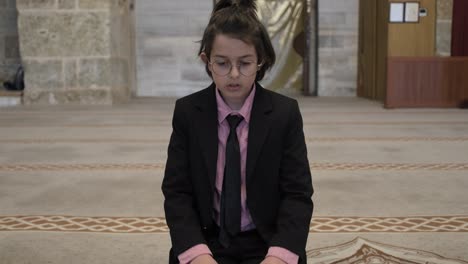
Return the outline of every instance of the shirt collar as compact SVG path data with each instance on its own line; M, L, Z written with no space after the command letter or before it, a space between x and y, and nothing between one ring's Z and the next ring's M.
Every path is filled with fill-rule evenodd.
M236 111L231 109L226 103L222 97L218 89L216 89L216 96L218 115L218 123L221 124L226 118L228 116L231 114L240 114L248 124L250 121L250 116L256 90L256 86L255 83L254 83L251 91L240 110Z

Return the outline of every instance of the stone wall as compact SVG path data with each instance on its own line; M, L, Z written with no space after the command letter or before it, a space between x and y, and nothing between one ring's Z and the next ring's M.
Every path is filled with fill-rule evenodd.
M436 39L437 55L442 56L450 56L451 54L452 25L453 7L453 0L437 0L437 29Z
M131 89L131 40L129 30L131 16L130 11L131 3L125 0L17 0L17 5L19 12L19 22L20 46L25 72L25 96L24 100L26 104L109 104L127 99Z
M136 5L136 32L137 58L138 96L182 96L201 89L208 85L211 81L197 55L199 47L199 41L208 22L213 6L213 0L180 0L176 1L158 0L137 0Z
M137 0L136 5L136 20L132 9L134 0L17 0L20 48L18 52L15 0L0 0L0 78L13 75L19 63L19 53L21 53L26 76L25 103L62 104L109 104L127 99L131 94L137 96L182 96L202 88L210 81L196 55L202 33L211 12L213 0L196 1L190 0L169 1L165 0ZM359 0L317 0L319 9L318 96L356 96ZM437 55L450 56L452 0L438 0L437 41Z
M18 46L18 38L17 17L16 4L14 0L0 0L0 88L5 80L13 80L16 71L20 64L20 58Z
M320 0L318 4L319 14L319 47L318 96L356 96L357 74L358 33L358 22L359 0Z

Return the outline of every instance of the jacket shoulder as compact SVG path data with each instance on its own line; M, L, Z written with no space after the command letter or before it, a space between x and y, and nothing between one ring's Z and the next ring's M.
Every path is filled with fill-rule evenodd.
M288 107L293 106L297 104L297 100L293 98L287 96L274 91L263 88L263 92L269 97L270 97L272 104L276 107Z
M191 105L202 102L208 98L214 91L214 89L213 85L210 85L210 86L201 90L185 96L180 98L176 100L176 104L185 106L190 105Z

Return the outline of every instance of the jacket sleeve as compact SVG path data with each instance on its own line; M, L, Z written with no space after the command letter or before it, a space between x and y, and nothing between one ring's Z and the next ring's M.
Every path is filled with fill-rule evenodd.
M306 245L313 208L313 203L311 197L313 193L312 182L303 128L303 124L297 101L294 102L289 113L289 118L282 150L282 156L280 166L280 193L281 197L276 226L276 232L273 236L270 242L270 246L277 246L285 248L300 256L303 254Z
M176 103L172 123L173 129L168 148L168 154L164 176L162 184L162 190L165 198L164 205L166 220L170 230L172 245L175 256L177 256L188 249L196 245L206 243L202 233L199 218L194 205L193 189L191 179L189 173L190 169L189 154L189 119L186 112L179 99Z

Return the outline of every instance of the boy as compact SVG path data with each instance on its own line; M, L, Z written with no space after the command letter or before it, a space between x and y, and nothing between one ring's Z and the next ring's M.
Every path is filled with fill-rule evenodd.
M213 78L213 85L199 92L177 100L173 118L173 130L168 150L168 158L162 188L165 198L165 210L172 241L169 263L209 264L214 263L226 264L237 263L247 264L306 263L305 249L313 207L311 198L313 191L300 111L296 101L262 88L258 82L275 62L275 54L266 30L256 17L254 1L221 1L215 7L201 44L200 57L206 64L207 73Z

